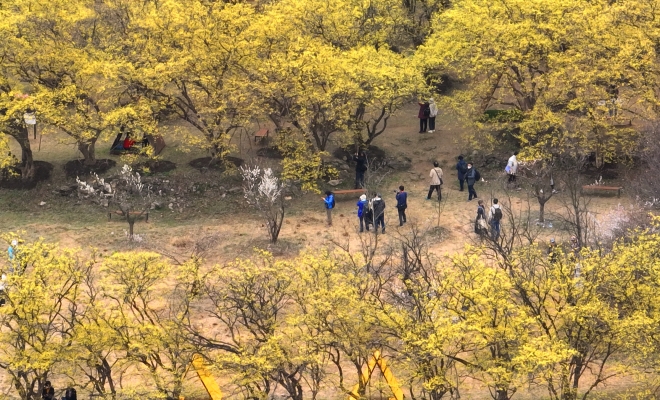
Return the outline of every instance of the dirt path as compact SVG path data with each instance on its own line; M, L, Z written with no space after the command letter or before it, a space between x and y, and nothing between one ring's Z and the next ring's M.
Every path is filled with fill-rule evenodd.
M412 103L389 121L388 129L373 143L389 155L409 158L413 164L408 171L388 171L379 188L386 202L386 240L408 232L413 225L422 230L433 229L439 224L443 234L432 237L431 248L438 256L459 251L474 240L473 225L477 202L467 202L467 191L459 192L455 166L457 156L467 150L461 143L462 128L452 121L452 117L441 113L437 120L436 133L418 133L417 106ZM181 214L167 209L153 213L148 224L138 223L136 229L146 240L137 246L154 249L182 257L189 253L198 239L211 235L216 237L218 245L206 254L209 263L224 262L239 256L249 256L254 246L270 248L278 255L286 257L295 255L303 247L317 248L335 243L348 243L354 248L360 244L355 204L358 196L338 196L333 227L326 227L322 200L314 193L292 200L280 237L281 243L274 247L268 245L265 228L252 212L243 205L240 193L225 198L203 198L204 202L212 204L208 208L188 210ZM105 253L130 248L125 238L126 225L120 221L108 222L104 212L93 205L61 203L63 199L51 191L66 180L60 166L76 156L71 143L60 142L54 135L43 137L42 152L35 153L37 158L57 164L53 179L28 192L5 192L1 194L10 205L0 213L0 224L3 230L24 230L29 238L39 237L73 247L95 246ZM475 188L488 209L492 198L512 196L513 207L526 207L527 193L506 190L499 180L504 172L481 171L486 182L479 182ZM176 161L179 168L172 173L188 179L212 179L187 166L187 162L205 154L198 151L183 152L180 141L173 137L165 139L169 143L163 158ZM429 174L433 161L438 161L444 172L443 201L438 208L438 202L425 200L428 189ZM409 195L407 215L409 224L399 229L394 189L404 184ZM626 199L595 197L592 204L595 211L602 212L612 209ZM247 160L254 158L258 148L245 137L236 146L242 151L237 155ZM548 213L561 211L558 197L547 204ZM352 184L352 170L344 176L345 184ZM548 236L562 236L560 231L548 230ZM99 145L99 154L110 144ZM48 204L42 207L37 204L45 200ZM531 210L538 210L535 203Z

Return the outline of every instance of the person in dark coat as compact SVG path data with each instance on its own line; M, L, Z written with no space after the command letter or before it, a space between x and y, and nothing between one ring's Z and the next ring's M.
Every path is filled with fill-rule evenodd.
M427 131L428 123L428 119L430 115L430 105L428 101L423 103L421 102L418 103L420 107L418 115L418 117L420 121L420 129L419 133L424 133Z
M476 192L474 186L477 180L477 171L473 167L472 163L467 163L468 170L465 176L465 180L467 184L469 194L468 201L471 201L474 197L475 199L478 197Z
M399 218L400 226L407 222L406 217L405 211L407 208L407 192L404 191L404 185L399 186L399 190L396 194L397 206L398 214Z
M460 187L460 191L464 191L464 187L465 175L467 172L467 164L464 159L462 155L458 155L458 162L456 166L457 173Z
M70 387L68 388L67 388L65 392L65 396L61 399L64 400L77 400L77 393L75 389Z
M378 193L372 201L372 206L375 224L374 225L375 232L377 232L379 225L382 227L382 233L385 234L384 211L386 206L384 201Z
M42 400L54 400L55 396L54 388L51 386L51 382L50 381L46 381L43 388L42 393Z
M364 175L368 168L367 163L367 159L365 154L362 150L354 155L353 159L356 163L356 170L355 189L364 188Z

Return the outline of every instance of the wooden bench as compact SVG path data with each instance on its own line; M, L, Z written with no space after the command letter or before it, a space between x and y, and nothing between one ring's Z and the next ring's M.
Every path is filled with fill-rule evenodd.
M134 211L129 213L130 215L134 215L138 216L143 215L145 216L145 221L148 222L149 215L149 211L143 212L138 211ZM124 216L124 214L121 210L117 210L113 212L108 212L108 220L111 220L112 213L120 216Z
M617 192L617 196L620 197L621 191L624 188L620 187L605 186L595 185L586 185L581 187L583 191L588 190L592 190L606 192L612 192L616 191Z
M333 194L337 195L338 194L364 194L366 193L366 189L362 188L360 189L355 189L339 190L333 191Z
M256 132L254 138L256 144L258 139L260 142L263 141L267 140L269 136L269 130L265 128L263 128Z

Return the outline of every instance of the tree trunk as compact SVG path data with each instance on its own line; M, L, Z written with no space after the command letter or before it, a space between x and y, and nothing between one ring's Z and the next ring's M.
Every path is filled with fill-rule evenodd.
M92 166L96 164L95 149L96 138L94 138L84 141L78 141L78 149L82 154L84 158L84 164L88 166Z
M127 215L127 219L129 226L129 240L133 240L134 228L134 226L136 219L135 217L130 217L130 214Z
M497 400L509 400L508 391L505 389L497 389L496 392L496 396Z
M23 181L30 181L34 179L35 175L35 167L29 139L29 133L27 127L21 126L14 130L14 134L11 134L17 141L21 148L22 153L21 164L21 176Z
M544 200L539 199L539 207L540 205L539 214L539 221L540 223L544 223L544 209L546 201Z

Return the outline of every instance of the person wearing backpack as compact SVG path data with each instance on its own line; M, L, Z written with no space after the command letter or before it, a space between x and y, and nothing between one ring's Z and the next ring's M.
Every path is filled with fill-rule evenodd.
M332 226L332 210L335 206L334 194L330 191L325 191L326 196L321 198L325 201L324 202L327 214L327 218L328 226Z
M367 213L366 209L368 204L366 195L364 194L360 196L359 200L356 204L358 208L357 212L359 220L359 224L360 228L359 231L361 234L364 230L365 221L365 217ZM369 230L369 226L367 221L367 231Z
M420 107L418 114L418 117L420 121L420 129L419 133L425 133L427 129L428 117L429 119L430 113L430 109L429 102L420 102L418 103Z
M435 131L435 120L438 113L438 108L433 98L430 98L428 102L429 106L428 133L434 133Z
M456 165L457 174L460 187L460 191L464 191L464 186L465 176L467 172L467 164L464 159L462 155L458 155L458 162Z
M502 210L498 202L499 202L497 198L493 199L493 204L490 209L489 217L491 228L491 237L494 241L498 239L500 235L501 222L503 215Z
M471 201L474 197L475 199L478 197L476 192L474 188L474 184L481 178L479 172L474 168L472 163L467 163L467 171L465 175L465 180L467 184L469 194L468 201Z

